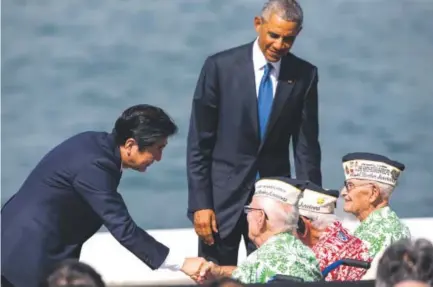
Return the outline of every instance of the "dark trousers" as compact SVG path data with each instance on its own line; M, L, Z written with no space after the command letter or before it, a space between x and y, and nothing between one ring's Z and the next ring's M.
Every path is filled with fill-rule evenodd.
M224 238L220 238L218 234L214 234L214 244L210 246L205 244L202 240L199 240L198 256L204 258L209 261L211 261L221 266L237 266L238 253L241 239L243 236L246 246L247 255L257 249L253 243L248 237L248 226L245 214L242 215L236 226L228 236Z
M1 287L15 287L3 276L1 276Z

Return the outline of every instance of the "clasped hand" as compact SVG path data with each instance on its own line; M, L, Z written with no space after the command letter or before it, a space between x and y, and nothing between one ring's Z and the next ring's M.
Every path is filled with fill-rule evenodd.
M213 234L218 233L216 218L215 212L211 209L202 209L204 210L199 210L194 213L194 227L196 232L199 237L205 244L209 245L213 245L215 241L214 240ZM191 264L186 264L188 265L186 270L181 270L197 283L204 283L205 281L212 280L217 277L219 270L219 266L211 262L207 262L204 258L190 258L191 260L195 259L195 262L191 261Z
M182 268L182 271L197 283L202 284L206 281L215 279L218 275L219 271L219 266L211 262L206 261L204 258L199 257L195 258L187 258Z

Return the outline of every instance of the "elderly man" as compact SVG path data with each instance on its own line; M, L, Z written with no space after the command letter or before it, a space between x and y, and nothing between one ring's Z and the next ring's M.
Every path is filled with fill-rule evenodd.
M410 232L407 226L404 225L388 205L391 194L396 184L400 173L404 170L405 166L384 156L368 153L351 153L343 157L343 166L346 178L345 185L341 193L344 200L344 211L355 215L361 223L359 227L354 231L354 235L358 237L367 243L371 257L375 257L380 252L393 243L401 239L410 238Z
M298 205L300 216L298 226L298 235L302 242L311 248L319 261L321 271L332 263L345 258L366 261L371 261L366 244L358 238L350 234L342 225L338 220L334 213L339 192L336 190L327 190L308 181ZM360 280L366 271L365 269L345 266L341 266L333 271L325 278L328 281L353 281Z
M305 182L287 178L278 177L258 180L255 185L255 192L251 204L244 208L247 218L250 238L258 248L252 253L238 266L219 266L211 262L204 265L202 269L201 276L208 279L218 277L230 276L245 284L266 283L276 274L296 277L305 281L316 281L322 278L318 263L313 252L298 239L294 235L295 230L298 219L298 210L297 205Z

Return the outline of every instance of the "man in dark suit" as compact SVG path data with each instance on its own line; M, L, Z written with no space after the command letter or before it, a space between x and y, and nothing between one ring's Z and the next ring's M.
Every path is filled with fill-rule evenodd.
M155 161L160 161L168 137L176 133L177 126L162 109L147 105L139 105L128 108L117 120L112 133L98 132L86 132L73 136L51 150L39 163L30 174L20 189L5 205L1 211L1 264L2 286L30 287L45 285L46 277L60 261L70 258L79 258L83 243L100 229L103 224L120 243L152 269L165 268L173 270L180 270L189 275L193 275L205 260L201 258L184 258L157 241L137 225L130 216L121 195L116 191L123 171L128 168L143 172Z
M318 137L319 130L318 117L318 73L316 67L288 52L302 28L303 13L298 3L293 0L269 0L264 6L261 16L255 17L254 22L258 37L254 42L215 54L207 58L201 71L194 94L187 147L187 167L189 195L188 206L188 216L193 220L195 229L200 238L198 254L221 265L236 265L240 240L242 235L247 243L247 254L255 249L248 238L246 219L242 212L242 207L251 199L254 181L259 177L290 176L289 144L292 137L293 141L296 174L297 178L311 181L321 185L321 173L320 169L321 153Z

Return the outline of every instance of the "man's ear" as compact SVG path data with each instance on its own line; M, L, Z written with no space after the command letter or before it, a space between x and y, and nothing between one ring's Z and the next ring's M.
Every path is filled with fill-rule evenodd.
M124 147L126 148L124 149L130 150L136 143L136 141L132 138L128 138L125 142Z
M262 230L265 230L266 228L266 218L267 220L266 214L263 210L261 213L261 215L258 221L259 225Z
M262 18L260 16L256 16L254 19L254 24L255 30L257 33L258 34L260 33L260 29L263 22Z
M381 201L380 187L377 184L373 183L372 183L372 191L369 200L369 202L373 204L377 203Z

